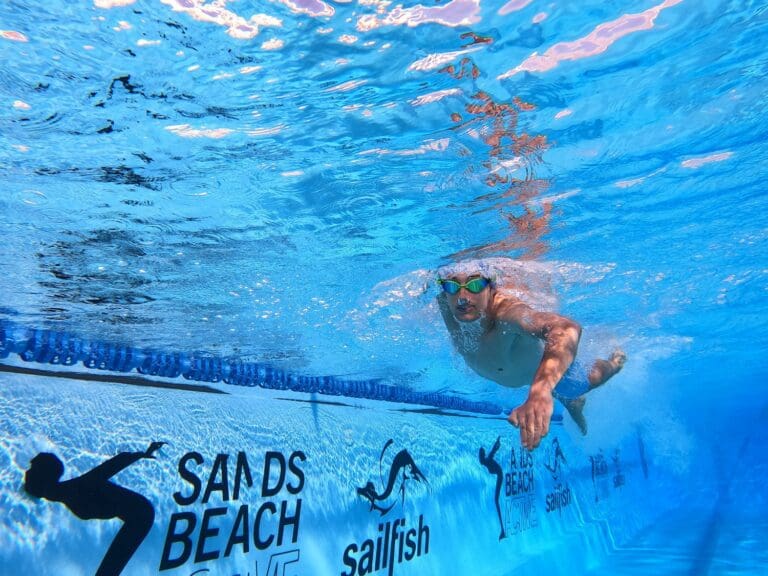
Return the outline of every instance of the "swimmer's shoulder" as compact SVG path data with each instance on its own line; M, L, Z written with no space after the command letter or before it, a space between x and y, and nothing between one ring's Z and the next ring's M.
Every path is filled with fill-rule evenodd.
M508 324L516 327L519 326L521 315L531 310L523 301L511 294L497 291L494 295L491 308L495 321L504 324Z

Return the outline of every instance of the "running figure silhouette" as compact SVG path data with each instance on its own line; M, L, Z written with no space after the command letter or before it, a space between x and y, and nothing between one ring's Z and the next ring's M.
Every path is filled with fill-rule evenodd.
M84 520L120 518L123 523L99 566L95 576L118 576L145 538L154 523L154 507L146 497L109 481L111 477L143 458L154 459L155 452L163 446L166 442L152 442L145 452L122 452L81 476L60 482L64 469L62 461L53 453L39 453L30 461L30 468L25 472L24 488L31 496L65 504L78 517Z

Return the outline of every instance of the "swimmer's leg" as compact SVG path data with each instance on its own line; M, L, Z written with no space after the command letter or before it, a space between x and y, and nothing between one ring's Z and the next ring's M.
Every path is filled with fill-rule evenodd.
M123 488L121 504L125 507L117 517L123 520L123 524L108 549L97 571L95 576L118 576L131 558L149 532L154 522L154 509L150 501L140 495Z
M586 399L583 395L576 398L569 398L559 397L560 402L562 403L573 420L576 424L583 435L587 435L587 423L583 412L586 400Z
M622 369L626 359L626 354L621 350L616 349L608 360L600 359L596 359L587 378L589 387L583 394L575 398L570 398L561 396L557 396L573 420L577 425L582 434L586 435L587 431L587 422L583 413L586 400L585 394L590 391L601 386Z
M495 491L495 504L500 524L500 531L499 540L506 538L501 510L499 500L500 495L503 482L502 477L501 471L497 474L497 479Z

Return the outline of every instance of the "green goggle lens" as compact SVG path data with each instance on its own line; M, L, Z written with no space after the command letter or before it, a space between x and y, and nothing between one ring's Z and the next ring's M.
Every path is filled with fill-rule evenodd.
M477 294L484 290L490 283L488 279L481 277L477 278L474 278L463 284L460 283L454 280L439 279L438 282L446 293L453 295L459 292L460 288L464 288L473 294Z

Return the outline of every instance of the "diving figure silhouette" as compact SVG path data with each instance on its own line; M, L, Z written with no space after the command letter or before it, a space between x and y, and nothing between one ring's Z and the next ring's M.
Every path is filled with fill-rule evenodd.
M31 496L65 504L79 518L84 520L120 518L123 524L109 547L94 576L118 576L145 538L154 523L154 507L147 498L110 481L111 477L143 458L154 459L155 452L163 446L165 442L152 442L145 452L122 452L79 477L61 481L64 470L63 462L53 453L38 453L31 461L24 478L24 488Z

